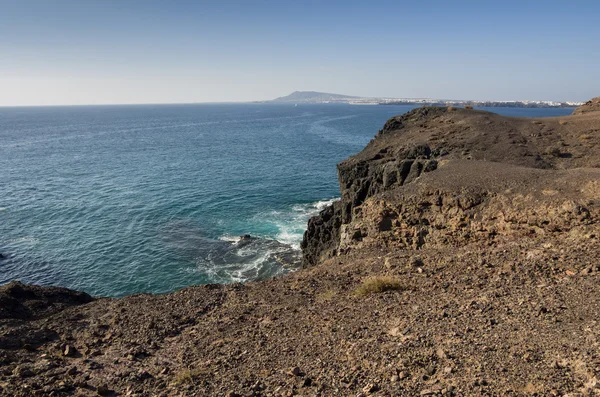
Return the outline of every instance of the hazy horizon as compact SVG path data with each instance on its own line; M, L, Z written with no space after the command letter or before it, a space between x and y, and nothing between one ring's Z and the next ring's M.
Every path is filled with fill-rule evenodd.
M438 99L586 101L600 94L600 81L593 78L600 63L599 26L600 3L589 1L572 2L568 5L544 1L507 1L497 5L465 0L459 4L437 1L428 2L426 6L412 2L323 2L309 1L298 3L263 1L195 2L187 1L130 3L113 1L77 1L1 0L0 33L5 39L0 44L0 106L27 106L246 102L268 100L298 91L315 91L365 97L432 98Z

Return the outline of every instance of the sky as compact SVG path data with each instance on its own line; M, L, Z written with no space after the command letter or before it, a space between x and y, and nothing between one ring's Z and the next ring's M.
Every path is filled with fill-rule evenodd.
M0 106L90 104L221 102L264 100L286 95L294 91L319 91L359 96L444 99L585 101L600 94L600 1L509 0L505 1L379 1L247 0L243 1L121 0L0 0Z

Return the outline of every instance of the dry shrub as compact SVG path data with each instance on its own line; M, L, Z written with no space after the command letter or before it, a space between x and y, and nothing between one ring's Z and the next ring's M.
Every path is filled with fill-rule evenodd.
M464 108L468 110L473 110L473 106L469 105L466 105Z
M316 297L317 301L322 302L331 301L335 296L335 291L331 290L329 290L327 291L319 294L318 293Z
M560 120L559 123L560 125L564 125L568 124L568 121L566 120Z
M185 384L193 384L200 378L205 378L211 375L211 373L208 369L204 368L198 368L194 369L186 369L178 373L174 377L173 382L178 385Z
M387 276L376 276L374 277L370 277L364 280L360 286L354 291L355 295L360 296L365 296L374 293L382 293L388 291L400 291L406 289L404 283L399 279L393 277Z

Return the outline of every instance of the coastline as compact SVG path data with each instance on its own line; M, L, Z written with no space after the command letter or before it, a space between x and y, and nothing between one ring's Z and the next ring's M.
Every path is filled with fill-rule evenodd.
M95 298L64 289L27 286L15 283L0 287L0 395L84 395L139 394L240 396L263 395L454 395L593 393L598 384L600 359L597 354L600 268L597 259L600 231L600 112L579 112L575 115L544 119L521 119L468 109L420 108L389 120L363 151L337 165L342 198L310 219L302 246L305 269L272 279L242 284L194 286L164 295L137 294L123 298Z

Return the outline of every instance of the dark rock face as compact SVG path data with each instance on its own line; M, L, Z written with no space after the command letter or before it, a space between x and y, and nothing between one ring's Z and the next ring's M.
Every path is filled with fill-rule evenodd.
M0 319L14 319L27 320L41 317L61 310L66 307L79 305L88 303L94 300L91 296L85 293L57 287L43 287L32 285L27 285L15 281L0 287Z
M340 228L342 224L342 202L338 201L322 210L320 214L310 219L301 244L302 254L302 265L305 267L315 264L325 255L332 256L336 254L337 247L339 239Z
M338 176L342 197L340 201L325 209L317 216L310 219L301 246L303 254L303 266L308 267L317 264L320 260L335 256L338 252L340 237L340 227L352 221L353 209L361 205L367 198L396 186L400 186L413 182L424 172L430 172L436 170L438 163L437 159L448 153L444 148L437 148L434 152L426 142L418 142L395 151L390 148L383 148L369 158L353 162L352 158L338 164ZM444 108L420 108L401 116L395 117L387 121L384 127L371 143L415 123L419 123L430 118L438 116L446 112ZM355 237L360 240L360 235Z
M432 158L432 149L425 143L419 143L389 157L387 151L382 152L371 161L362 161L357 163L343 162L338 165L338 176L340 183L342 195L342 200L325 209L317 216L309 220L308 227L301 245L303 252L303 266L311 266L316 264L321 260L336 255L340 236L340 227L352 221L353 209L361 205L367 198L384 191L394 186L401 186L415 181L422 173L434 171L437 167L438 161ZM355 237L360 240L360 235Z

